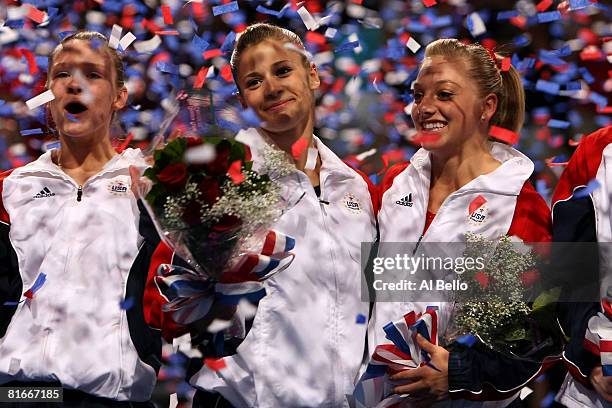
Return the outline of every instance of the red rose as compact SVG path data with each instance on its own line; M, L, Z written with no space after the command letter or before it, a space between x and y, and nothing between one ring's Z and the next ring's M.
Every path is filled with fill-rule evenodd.
M201 224L201 213L202 205L198 201L192 200L184 207L183 213L181 219L190 226L193 226Z
M215 179L210 177L206 177L198 184L198 188L202 195L201 196L205 203L211 206L217 201L221 194L219 183Z
M209 174L217 176L223 175L227 172L229 165L228 161L231 153L230 145L228 142L222 141L216 147L216 155L214 160L210 162L205 165L206 171Z
M222 216L220 220L214 225L212 226L212 230L216 232L223 233L228 232L239 227L241 225L241 221L239 217L227 214Z
M193 147L198 146L204 143L203 139L199 137L191 136L187 136L186 139L187 143L187 147L189 148Z
M187 175L186 165L182 163L174 163L165 167L157 176L158 180L165 186L168 191L174 192L179 191L184 188L187 181Z
M533 286L539 279L539 273L538 271L534 269L535 270L530 270L522 273L521 276L521 281L523 285L525 288L529 288Z

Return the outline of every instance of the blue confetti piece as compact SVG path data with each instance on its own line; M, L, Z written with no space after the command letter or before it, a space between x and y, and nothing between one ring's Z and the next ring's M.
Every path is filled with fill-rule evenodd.
M210 45L209 43L199 36L195 34L192 40L192 46L201 54L205 51L207 50Z
M35 293L42 287L46 280L46 274L42 272L40 272L36 279L34 283L34 284L27 290L33 294Z
M162 72L173 74L178 74L179 71L177 66L173 64L167 63L162 61L158 61L156 65L157 70L161 71Z
M452 16L448 15L444 15L446 16L441 16L433 19L432 24L431 23L432 28L439 28L449 26L452 24Z
M133 297L128 297L120 302L119 305L122 311L123 310L129 310L133 307L135 302Z
M517 47L523 47L529 44L530 40L528 36L526 35L519 35L513 40L513 44Z
M79 122L79 120L73 115L68 113L67 115L66 113L66 117L69 121L74 122Z
M278 18L279 16L280 18L280 12L278 11L269 9L260 5L258 5L256 9L256 11L260 13L274 16Z
M5 100L0 99L0 106L4 105L6 102Z
M561 48L552 52L556 54L556 55L562 57L571 55L572 51L569 45L566 45Z
M356 317L356 324L365 324L367 320L366 316L362 314L358 314Z
M549 392L540 403L540 405L542 408L546 408L552 405L554 401L555 397L555 393L553 392Z
M359 41L352 41L341 45L334 50L335 53L339 53L352 50L358 47L359 45Z
M538 179L537 181L536 179L536 191L541 195L544 197L548 196L549 190L547 186L546 180L542 179Z
M558 11L549 11L551 12L546 12L538 13L537 15L537 19L539 23L546 23L554 21L561 19L561 13Z
M215 6L212 8L214 17L222 14L234 12L238 10L239 9L237 0L223 5Z
M225 38L223 43L221 47L220 46L221 51L226 52L232 51L236 37L236 33L234 31L230 31Z
M566 90L571 91L576 91L581 89L581 83L577 81L574 81L566 83Z
M558 95L560 90L560 85L556 83L548 81L542 80L541 79L536 82L536 90L540 91L554 95Z
M595 191L600 188L600 183L595 179L593 179L588 182L586 187L580 188L575 191L572 198L574 199L578 199L583 198L589 196Z
M15 306L20 305L18 304L22 302L17 301L7 301L3 303L3 306Z
M249 107L249 108L240 112L240 116L241 118L245 123L244 122L246 128L255 127L259 127L261 123L260 119L259 118L253 109Z
M28 136L42 134L44 133L42 129L40 128L34 128L36 129L31 129L21 130L20 132L21 136Z
M458 343L464 345L470 348L477 342L477 340L475 336L471 334L468 334L461 336L455 340Z
M608 376L612 376L612 365L602 365L602 368L603 376L610 377Z
M595 4L590 1L591 0L570 0L570 10L572 11L582 9Z
M590 73L586 67L582 67L578 69L583 79L589 84L593 84L595 80L591 73Z
M497 21L509 20L511 18L517 17L521 14L516 10L509 10L507 11L502 11L497 13Z
M45 150L48 151L54 149L60 148L61 147L61 143L60 141L57 141L53 142L45 144Z
M58 32L58 36L61 42L64 38L65 38L72 34L73 34L77 31L64 31L59 33Z
M550 119L547 124L548 127L563 129L565 129L569 127L570 126L570 122L568 121L559 120L555 119Z
M601 128L609 126L612 122L612 119L606 116L602 115L597 115L595 118L595 122L597 126Z
M606 97L602 95L595 92L591 91L589 95L589 99L593 102L601 109L603 109L607 107L608 101Z

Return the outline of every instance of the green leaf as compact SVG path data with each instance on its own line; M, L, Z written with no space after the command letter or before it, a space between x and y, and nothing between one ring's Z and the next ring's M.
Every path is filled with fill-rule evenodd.
M556 287L546 291L545 291L537 297L533 303L532 311L536 312L554 303L559 299L561 291L561 287Z
M522 340L527 340L527 334L525 329L523 328L518 328L514 330L509 332L504 338L505 341L514 342Z

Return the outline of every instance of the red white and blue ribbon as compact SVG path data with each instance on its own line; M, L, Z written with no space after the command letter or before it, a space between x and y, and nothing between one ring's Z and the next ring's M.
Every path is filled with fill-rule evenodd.
M290 252L295 246L295 240L291 237L270 229L261 245L256 251L242 254L231 269L223 273L218 283L189 269L178 266L165 264L160 266L155 281L159 291L169 302L163 306L163 311L170 313L174 321L184 325L189 324L206 316L214 302L218 301L224 304L238 304L241 299L246 299L255 304L266 294L262 282L288 267L294 259L294 255Z
M589 320L585 335L584 344L585 348L594 354L600 357L601 361L603 376L612 376L612 305L608 299L604 298L601 302L602 312L600 312Z
M409 369L413 369L429 362L430 356L420 348L416 340L417 333L436 345L438 344L438 308L430 305L423 314L412 311L405 314L401 319L390 322L383 327L386 336L392 343L377 345L366 370L356 386L353 396L355 400L355 404L358 408L373 407L378 408L397 407L407 395L393 394L394 385L389 382L388 375Z

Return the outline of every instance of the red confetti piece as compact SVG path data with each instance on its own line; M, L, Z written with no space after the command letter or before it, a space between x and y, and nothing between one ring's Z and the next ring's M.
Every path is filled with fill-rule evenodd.
M308 141L304 138L299 138L291 147L291 151L292 157L296 160L298 160L301 156L304 151L308 148Z
M581 140L583 136L582 134L580 138L580 139L576 141L577 140L571 139L569 139L568 144L569 146L574 147L578 146L579 145Z
M208 66L206 67L202 67L199 71L194 82L193 88L196 89L201 89L203 86L205 82L207 73L208 73L209 68Z
M361 5L363 2L363 0L351 0L351 2L356 4Z
M169 25L173 24L173 18L172 16L170 7L166 5L162 5L161 8L162 13L164 22L164 24Z
M588 47L582 51L579 55L581 60L586 61L600 60L604 59L604 56L602 52L599 48L595 47Z
M597 106L596 111L598 113L608 114L612 113L612 106L609 105L604 108L600 108L599 105L595 105Z
M440 136L438 133L434 132L423 131L419 131L414 137L410 139L413 143L417 144L428 143L433 143L437 142L440 138Z
M30 5L30 7L28 11L28 18L29 18L39 24L41 24L45 19L45 12L42 11L33 6Z
M207 60L215 57L220 56L223 54L221 50L219 49L212 49L206 51L202 54L204 59Z
M327 39L326 38L323 34L312 31L308 31L306 34L305 38L307 43L312 43L323 46L327 43Z
M228 82L232 82L233 81L232 70L231 72L231 67L229 64L225 64L227 65L224 65L220 72L221 77L226 81Z
M511 66L511 61L510 57L504 57L501 63L501 71L509 71L509 70Z
M160 35L174 35L178 36L179 34L180 33L176 30L158 30L153 32L155 33L153 34Z
M553 1L551 0L541 0L536 6L536 8L538 12L543 12L549 8L553 3Z
M195 18L199 20L206 16L206 11L204 7L203 3L197 2L191 2L192 12Z
M487 274L482 271L478 271L474 276L474 277L479 283L482 289L486 289L488 287L490 278Z
M27 290L24 294L23 296L29 299L32 299L34 295L34 294L31 290Z
M242 164L243 163L239 160L235 160L229 167L227 172L234 184L238 185L244 181L244 175L241 170Z
M489 131L489 135L500 141L513 145L519 142L519 136L517 133L507 129L495 126L491 126Z
M134 137L133 133L130 132L120 146L116 149L118 153L122 153L129 145L133 139Z
M470 203L468 211L468 215L472 214L483 205L488 201L481 195L479 195Z
M21 55L25 57L28 63L29 70L29 74L31 75L35 75L39 70L37 65L36 62L34 54L29 50L25 48L21 48L17 50L21 53Z
M346 81L343 77L339 77L341 78L338 78L332 87L331 91L332 91L333 94L337 94L343 89L346 82Z
M209 368L214 371L218 371L226 367L226 364L223 358L217 359L211 358L207 358L205 359L204 360L204 364Z
M431 7L437 4L436 0L422 0L422 4L423 3L425 7Z

